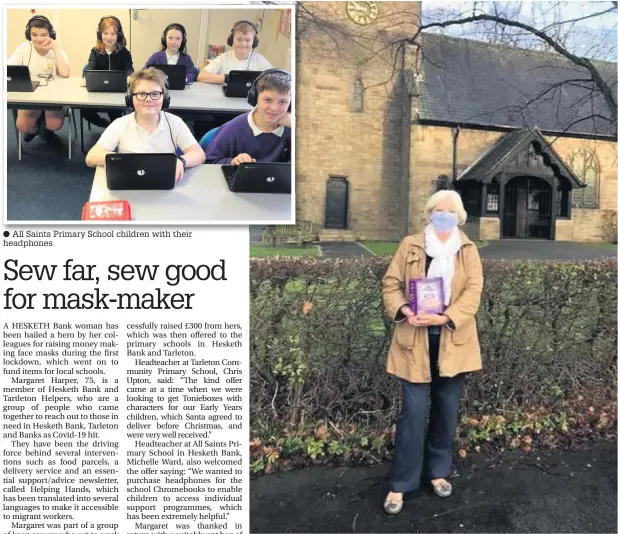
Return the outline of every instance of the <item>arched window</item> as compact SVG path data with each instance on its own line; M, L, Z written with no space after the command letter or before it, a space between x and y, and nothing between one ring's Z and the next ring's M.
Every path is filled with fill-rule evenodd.
M577 207L598 207L599 182L600 172L600 168L598 160L595 154L591 151L583 147L575 150L570 153L567 159L567 163L572 171L577 177L581 181L586 184L586 188L574 188L572 194L572 204Z
M364 90L362 82L360 78L356 78L353 83L352 102L352 112L359 113L363 112L363 92Z

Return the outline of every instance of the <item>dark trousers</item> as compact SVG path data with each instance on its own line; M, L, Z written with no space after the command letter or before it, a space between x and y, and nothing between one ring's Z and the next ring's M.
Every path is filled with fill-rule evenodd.
M91 123L101 127L106 127L108 122L113 122L113 121L122 116L122 110L108 109L107 110L96 108L86 108L81 110L81 114L84 119ZM109 117L109 121L105 119L98 113L107 112Z
M209 120L196 120L193 125L194 135L198 143L199 143L202 137L209 131L214 128L219 127L233 119L237 115L229 114L216 114L209 117Z
M448 477L452 472L453 446L458 417L458 408L464 385L464 374L449 378L439 376L437 367L440 336L431 334L429 338L429 350L431 374L431 384L411 383L402 379L402 394L403 406L396 425L395 453L391 467L391 491L404 493L418 489L422 476L432 479ZM428 396L429 392L431 397L430 417L425 440L425 420Z

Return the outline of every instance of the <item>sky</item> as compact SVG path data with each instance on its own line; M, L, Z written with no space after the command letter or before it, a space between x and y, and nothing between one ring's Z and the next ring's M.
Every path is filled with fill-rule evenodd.
M519 20L538 28L553 23L556 19L566 21L585 16L612 8L613 4L607 1L591 2L566 1L558 2L549 1L493 2L452 1L448 2L427 0L422 3L423 23L429 20L444 19L447 13L460 13L471 16L475 5L480 10L493 14L494 5L502 12L512 13L517 4L521 6ZM562 27L570 30L566 41L567 49L577 55L617 62L618 22L618 9L614 9L611 13L571 23ZM439 32L455 36L459 36L485 40L484 36L480 33L478 23L458 26L452 26ZM519 46L527 46L523 42Z

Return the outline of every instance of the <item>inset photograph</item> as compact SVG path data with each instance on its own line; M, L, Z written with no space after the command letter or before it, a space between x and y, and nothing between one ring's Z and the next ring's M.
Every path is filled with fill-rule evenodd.
M110 9L34 9L8 8L5 12L7 47L5 51L7 117L5 143L7 157L5 222L111 222L205 224L294 224L294 6L247 6L213 6L208 9L137 9L114 7Z

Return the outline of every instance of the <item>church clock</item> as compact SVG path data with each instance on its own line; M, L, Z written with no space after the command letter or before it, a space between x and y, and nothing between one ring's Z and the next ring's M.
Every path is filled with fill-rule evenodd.
M355 24L366 26L372 23L377 19L378 11L378 7L376 1L349 1L346 6L346 10L349 17Z

